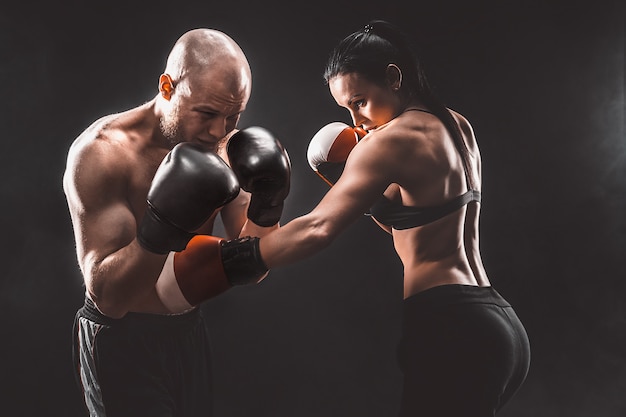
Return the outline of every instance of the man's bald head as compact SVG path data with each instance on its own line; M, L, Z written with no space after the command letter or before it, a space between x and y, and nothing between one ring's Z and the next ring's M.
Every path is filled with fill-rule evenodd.
M216 148L219 142L235 129L242 113L245 111L251 92L252 77L250 67L243 51L233 39L218 30L201 28L188 31L177 40L168 56L165 72L159 78L159 94L155 97L161 132L173 144L185 141L197 141L212 149Z
M172 79L179 94L188 94L190 89L194 88L194 84L203 80L209 72L220 75L223 79L224 85L236 91L246 90L249 95L251 88L251 70L245 54L240 47L231 37L220 31L212 29L201 28L188 31L179 38L174 45L168 57L165 71Z

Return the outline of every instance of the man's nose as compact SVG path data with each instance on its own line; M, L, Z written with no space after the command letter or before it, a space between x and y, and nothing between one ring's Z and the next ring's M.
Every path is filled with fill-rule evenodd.
M226 118L214 118L210 123L207 130L210 136L211 136L217 140L221 139L225 136L227 132L226 127Z

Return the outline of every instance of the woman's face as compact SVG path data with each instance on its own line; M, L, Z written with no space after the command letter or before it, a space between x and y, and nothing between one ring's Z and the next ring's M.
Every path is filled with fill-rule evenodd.
M401 104L397 93L389 86L382 87L369 81L357 73L339 74L329 81L329 88L331 94L339 106L346 108L350 113L355 126L360 126L364 129L370 131L389 122L401 112Z

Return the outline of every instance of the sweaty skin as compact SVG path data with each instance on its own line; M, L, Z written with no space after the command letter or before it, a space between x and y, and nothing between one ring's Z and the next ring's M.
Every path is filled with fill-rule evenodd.
M311 255L326 247L346 228L365 213L382 194L407 206L436 206L459 195L468 190L462 160L442 122L432 114L412 110L426 108L419 102L402 103L394 91L394 82L384 87L373 84L356 73L335 76L329 83L330 91L338 105L349 110L355 126L361 126L370 132L355 147L350 154L341 177L311 212L295 219L260 239L260 250L266 265L271 268L294 262ZM392 235L395 249L404 265L404 298L437 285L447 284L490 285L480 256L478 227L480 207L479 203L473 202L449 215L432 223L405 230L395 230L378 224ZM481 169L480 154L471 126L465 118L456 112L452 112L460 127L470 152L470 172L476 184L475 188L480 191Z
M78 263L84 277L86 294L103 314L115 318L123 317L127 312L169 313L156 294L155 285L167 256L150 253L139 245L136 238L137 229L146 209L146 197L153 177L164 156L179 142L194 142L219 155L228 162L224 145L234 132L241 113L245 110L251 91L251 71L245 55L233 40L221 32L207 29L197 29L186 33L175 44L168 58L165 72L160 76L157 95L145 104L123 112L106 116L94 122L74 141L69 150L63 182L74 230ZM261 235L274 228L260 228L245 218L250 195L242 190L238 197L214 213L197 232L212 235L216 215L220 212L228 238L249 235Z

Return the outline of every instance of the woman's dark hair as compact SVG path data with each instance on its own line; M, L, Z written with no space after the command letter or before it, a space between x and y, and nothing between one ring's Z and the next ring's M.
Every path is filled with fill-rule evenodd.
M401 90L410 99L418 99L441 120L451 135L455 145L461 156L467 172L469 172L469 153L458 124L444 104L436 97L429 84L425 73L420 62L414 53L404 33L391 23L381 20L372 20L361 29L349 35L340 42L332 51L327 62L323 76L326 83L336 76L351 73L358 73L372 83L382 86L386 85L386 72L388 65L392 63L398 66L402 72L402 83ZM473 176L468 175L469 187L474 188Z

